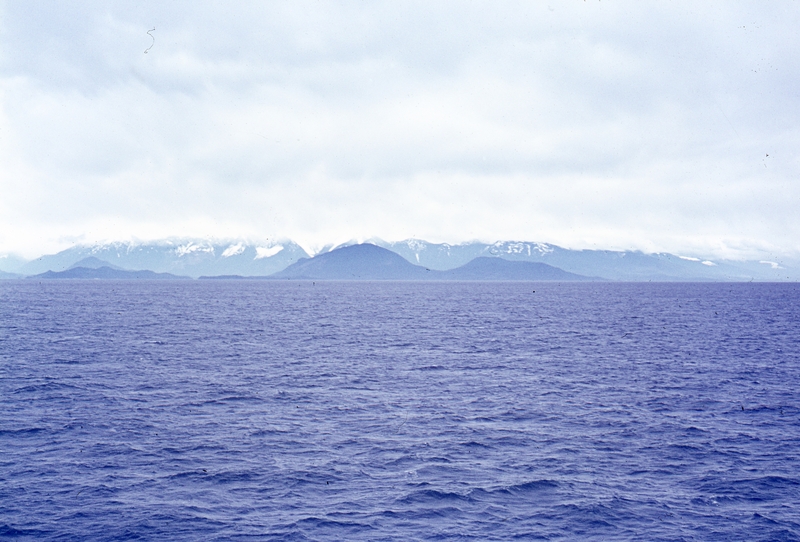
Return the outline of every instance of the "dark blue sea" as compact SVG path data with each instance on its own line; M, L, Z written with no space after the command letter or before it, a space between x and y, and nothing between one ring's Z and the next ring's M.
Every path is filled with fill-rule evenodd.
M0 539L46 540L800 540L800 284L291 282L241 281L24 281L0 281Z

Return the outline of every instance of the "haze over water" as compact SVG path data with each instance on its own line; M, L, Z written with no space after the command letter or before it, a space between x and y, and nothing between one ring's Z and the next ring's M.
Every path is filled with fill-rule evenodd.
M86 539L489 540L525 539L680 540L799 540L800 479L797 452L800 441L800 340L800 288L795 284L443 283L361 282L72 282L2 281L0 293L0 537L81 541Z

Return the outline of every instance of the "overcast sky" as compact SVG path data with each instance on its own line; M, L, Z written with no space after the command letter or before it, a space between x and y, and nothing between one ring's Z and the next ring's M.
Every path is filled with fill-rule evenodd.
M0 253L15 252L32 257L80 242L195 236L294 239L307 247L376 235L390 241L413 237L439 242L514 240L542 241L575 248L636 249L718 257L771 258L800 255L800 6L799 2L620 2L609 0L522 2L38 2L0 2Z

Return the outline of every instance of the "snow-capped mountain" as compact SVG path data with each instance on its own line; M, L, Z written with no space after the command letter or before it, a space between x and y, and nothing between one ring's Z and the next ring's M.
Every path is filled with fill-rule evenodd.
M510 260L523 260L538 261L537 257L553 251L553 246L541 243L498 242L491 245L475 242L456 244L434 244L423 240L413 239L390 243L377 239L368 241L396 252L411 262L431 269L442 270L454 269L463 265L478 257L500 257Z
M499 257L507 260L541 262L579 275L592 276L621 281L677 281L708 280L731 281L754 280L783 281L800 279L800 271L794 266L788 266L773 262L713 261L664 253L648 254L639 251L573 250L546 243L511 241L500 241L490 244L475 242L456 244L437 244L415 239L389 243L378 240L369 241L395 252L412 263L436 270L445 270L459 267L478 257Z
M298 245L292 241L268 242L257 244L240 241L183 240L167 240L148 243L126 243L122 242L84 246L75 246L53 255L43 256L24 265L19 272L28 275L33 275L51 271L57 272L66 270L85 258L93 257L124 269L133 270L146 270L198 277L202 275L230 275L265 276L280 271L301 258L307 258L308 254Z
M372 238L366 241L396 253L412 264L439 271L456 269L480 257L494 257L506 260L543 263L579 275L621 281L750 281L800 281L800 261L735 261L713 260L662 253L648 254L639 251L573 250L546 243L515 241L499 241L495 243L468 242L459 244L431 243L416 238L393 243ZM64 271L86 258L95 258L127 270L143 270L195 277L228 275L266 276L283 270L300 259L310 257L299 245L289 240L260 243L194 239L172 239L146 243L128 243L122 242L73 247L53 255L44 256L23 265L16 262L1 270L26 275ZM359 243L352 241L338 245L325 247L319 254ZM15 278L20 276L0 273L0 278Z
M478 281L568 281L595 280L592 278L566 272L560 269L538 262L512 261L494 257L479 257L455 269L444 271L433 270L411 263L395 252L369 243L340 246L333 250L318 254L313 258L300 261L271 277L277 279L312 280L359 280Z

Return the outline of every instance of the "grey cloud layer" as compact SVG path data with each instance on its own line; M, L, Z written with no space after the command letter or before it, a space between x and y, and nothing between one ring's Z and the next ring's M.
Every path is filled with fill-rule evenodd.
M675 3L654 5L589 1L547 4L481 3L239 3L230 7L207 3L163 3L4 4L2 15L2 103L0 252L83 237L87 239L185 235L284 235L313 243L374 235L390 238L417 236L438 240L521 238L578 246L601 246L736 255L800 252L798 161L797 11L792 4Z

